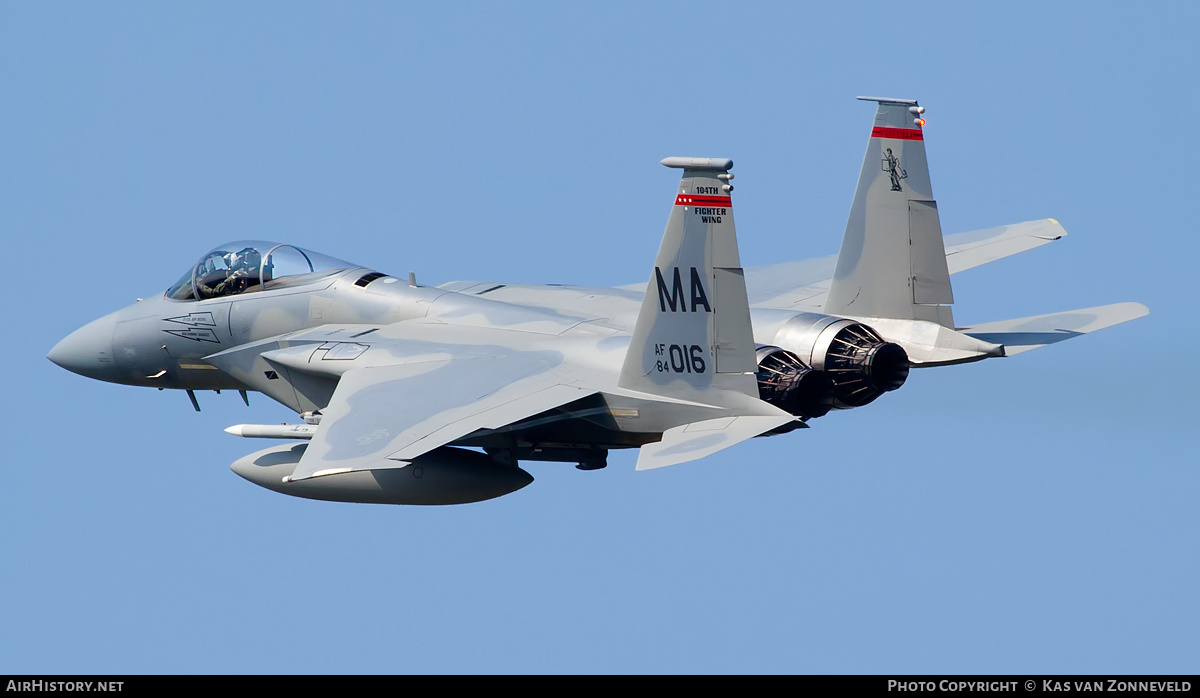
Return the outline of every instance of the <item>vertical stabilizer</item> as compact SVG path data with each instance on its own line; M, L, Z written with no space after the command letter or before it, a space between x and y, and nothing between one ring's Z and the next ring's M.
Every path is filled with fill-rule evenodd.
M953 299L936 202L933 197L922 131L924 109L914 100L862 97L858 99L879 103L825 309L828 314L932 321L952 329L953 321L950 309Z
M653 394L695 398L694 393L720 387L757 398L755 348L743 272L740 263L731 202L732 161L726 159L672 157L661 162L668 167L684 169L619 380L620 387Z

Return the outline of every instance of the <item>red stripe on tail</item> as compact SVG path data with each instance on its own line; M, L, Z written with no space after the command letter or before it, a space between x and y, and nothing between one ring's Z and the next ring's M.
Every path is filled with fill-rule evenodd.
M731 197L725 196L708 196L679 194L674 205L717 206L731 207Z
M906 140L914 140L923 141L923 132L919 129L894 128L886 127L873 127L872 134L872 138L884 138Z

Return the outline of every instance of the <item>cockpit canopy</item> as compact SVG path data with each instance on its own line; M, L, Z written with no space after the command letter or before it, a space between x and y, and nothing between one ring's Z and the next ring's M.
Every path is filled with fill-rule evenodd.
M167 297L176 300L191 300L216 298L251 292L306 284L357 265L289 245L260 241L238 241L223 245L207 253L166 292Z

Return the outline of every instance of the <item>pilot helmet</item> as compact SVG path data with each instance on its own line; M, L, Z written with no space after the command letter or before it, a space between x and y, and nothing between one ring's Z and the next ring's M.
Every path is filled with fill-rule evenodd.
M230 253L227 258L229 268L234 269L244 268L245 269L254 269L258 267L261 259L259 252L254 247L246 247L235 253Z

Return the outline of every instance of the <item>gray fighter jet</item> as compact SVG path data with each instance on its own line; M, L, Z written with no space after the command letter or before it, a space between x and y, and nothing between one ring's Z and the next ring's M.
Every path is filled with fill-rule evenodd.
M638 470L696 460L752 437L790 432L834 409L854 409L904 385L910 366L940 366L1016 354L1146 315L1146 306L1132 302L959 328L952 318L951 274L1051 242L1067 234L1053 218L942 237L923 144L923 109L913 100L861 98L879 103L839 256L742 270L732 210L730 159L670 157L661 163L683 171L658 254L646 284L611 289L460 281L431 288L288 245L253 241L229 243L206 254L165 292L83 326L53 348L47 358L76 373L103 381L186 391L197 410L196 390L259 391L298 412L303 421L293 425L237 425L226 430L237 436L290 439L232 463L235 473L276 492L314 499L403 504L451 504L485 500L517 490L533 480L519 461L565 461L585 470L605 467L610 449L639 448Z

